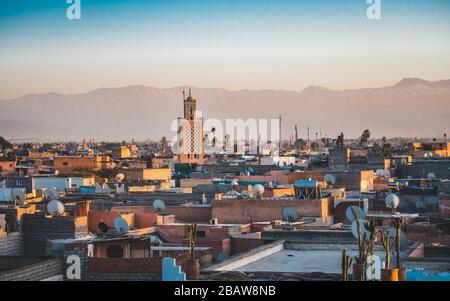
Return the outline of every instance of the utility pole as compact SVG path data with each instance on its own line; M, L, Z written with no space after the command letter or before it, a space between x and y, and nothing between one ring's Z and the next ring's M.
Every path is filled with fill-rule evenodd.
M309 144L310 140L310 135L309 137L310 128L308 124L307 129L307 144L309 147L310 142Z
M281 154L281 128L282 118L280 113L279 118L279 157Z

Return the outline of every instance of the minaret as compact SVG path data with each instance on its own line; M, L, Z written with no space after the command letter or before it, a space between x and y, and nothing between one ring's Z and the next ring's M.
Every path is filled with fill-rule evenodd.
M191 89L189 87L189 95L186 99L185 96L185 92L183 91L184 111L184 119L189 120L194 120L195 116L196 104L196 99L192 97L191 93Z
M179 118L179 124L178 129L180 152L180 163L194 163L203 164L204 160L203 145L204 141L203 124L203 117L195 117L196 107L196 99L192 95L190 87L187 99L184 90L183 93L183 99L184 113L183 118Z

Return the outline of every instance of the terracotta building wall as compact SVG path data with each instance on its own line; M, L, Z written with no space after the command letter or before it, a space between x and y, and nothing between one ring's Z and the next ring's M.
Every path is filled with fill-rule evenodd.
M327 224L332 222L332 214L333 202L331 198L325 198L323 199L301 200L214 200L212 204L212 215L214 218L218 218L220 223L243 223L268 221L281 219L281 210L285 207L293 207L304 216L311 217L320 217L323 223Z
M200 207L196 207L194 206L190 207L170 206L166 206L166 213L173 214L175 215L176 221L181 222L191 222L193 223L208 222L212 219L212 209L210 206Z

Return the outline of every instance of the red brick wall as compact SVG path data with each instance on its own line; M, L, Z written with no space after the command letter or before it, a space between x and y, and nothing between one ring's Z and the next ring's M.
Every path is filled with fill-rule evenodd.
M212 208L208 206L209 207L190 207L170 206L166 206L166 213L174 214L177 221L180 222L198 223L203 222L208 222L212 217Z
M314 217L321 217L323 223L329 223L332 219L332 214L333 200L326 198L325 199L303 200L214 200L212 206L212 216L219 219L219 223L248 223L252 221L257 222L276 220L281 220L281 210L285 207L295 207L303 216Z
M363 202L358 200L354 200L356 201L347 201L339 202L334 208L333 214L334 218L334 223L337 223L350 224L346 217L346 211L348 207L353 206L357 206L363 209Z
M110 273L155 273L162 274L162 257L138 258L103 258L89 257L88 261L89 272ZM188 257L188 255L176 256L177 264L182 264Z

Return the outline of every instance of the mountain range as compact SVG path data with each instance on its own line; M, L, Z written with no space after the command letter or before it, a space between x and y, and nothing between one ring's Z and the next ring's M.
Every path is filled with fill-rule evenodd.
M76 140L89 139L117 141L134 139L141 140L149 138L158 139L164 135L170 138L176 134L171 131L171 122L182 115L182 91L191 88L193 96L197 99L197 109L202 110L204 118L216 118L220 119L233 118L278 118L280 113L282 117L282 136L287 139L294 134L294 124L298 125L300 138L306 138L306 127L310 125L310 138L314 139L316 131L333 139L342 131L346 137L359 137L365 129L369 129L374 137L440 137L450 130L450 80L428 81L417 78L405 78L393 86L363 89L333 90L317 86L310 86L301 91L269 90L243 90L235 91L213 88L200 88L185 86L166 89L144 86L133 86L118 88L101 88L84 94L68 95L55 93L39 94L30 94L16 99L0 100L0 135L9 138L20 138L31 137L43 140Z

